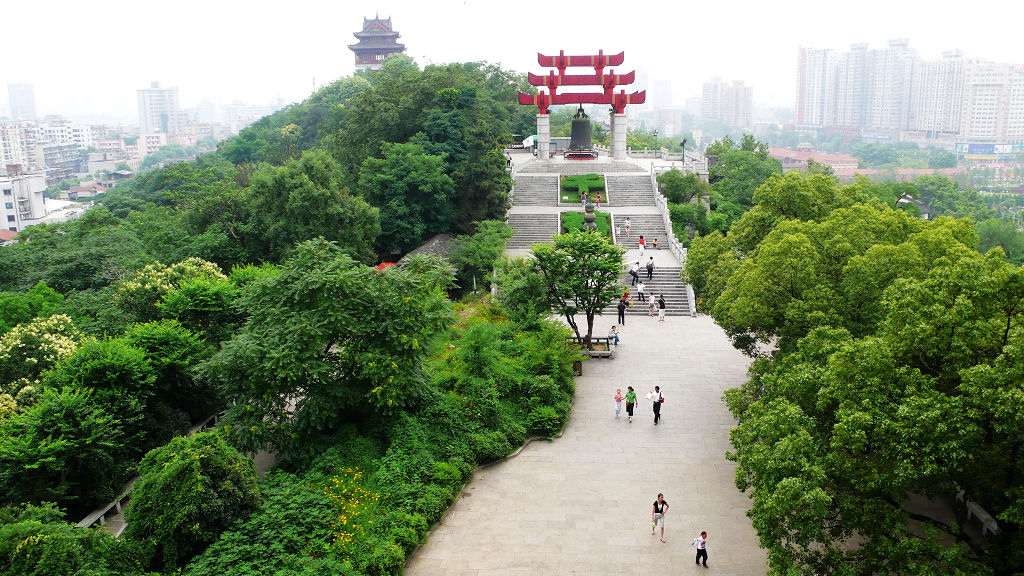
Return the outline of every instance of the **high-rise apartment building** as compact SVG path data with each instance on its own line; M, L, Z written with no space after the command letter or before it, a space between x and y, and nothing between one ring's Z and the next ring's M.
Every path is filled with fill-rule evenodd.
M152 82L150 88L137 89L140 134L148 134L157 132L170 133L178 133L182 127L178 87L161 88L158 82Z
M965 77L965 60L960 50L944 52L940 60L922 60L915 65L911 96L911 112L909 126L910 130L923 132L927 138L938 138L944 135L957 135L960 129Z
M970 142L1012 144L1024 142L1024 67L965 58L961 51L945 52L940 60L922 60L905 40L892 40L886 49L868 50L865 44L853 44L848 52L838 54L825 50L801 48L798 59L797 124L806 127L843 128L858 129L873 136L898 138L905 132L916 138L937 139L956 139Z
M713 77L710 82L703 83L702 116L717 119L733 127L747 129L751 128L753 124L753 87L747 86L740 80L729 82L722 81L720 77Z
M862 127L890 131L900 131L908 127L911 85L914 65L917 58L916 52L909 48L907 39L891 40L888 48L868 51L865 70L867 74L867 100Z
M826 103L830 104L832 100L830 89L834 85L835 69L835 59L831 50L800 47L798 62L798 76L796 122L800 125L820 126L831 120L826 113Z
M22 83L8 84L9 105L11 114L11 119L16 120L36 120L36 114L34 89L32 84Z

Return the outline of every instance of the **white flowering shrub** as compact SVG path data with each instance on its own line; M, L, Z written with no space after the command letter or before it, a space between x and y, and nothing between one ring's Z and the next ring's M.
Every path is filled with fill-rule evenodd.
M27 385L38 385L41 374L75 351L82 339L82 335L75 327L69 317L61 314L33 320L19 325L0 337L0 392L14 394Z

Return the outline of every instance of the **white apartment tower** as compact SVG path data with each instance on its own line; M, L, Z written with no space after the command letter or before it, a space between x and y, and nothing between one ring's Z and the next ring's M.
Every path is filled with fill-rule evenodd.
M944 52L940 60L921 60L915 67L912 84L910 130L924 132L928 138L937 138L942 135L954 135L959 133L961 126L961 114L963 106L965 71L965 60L960 50Z
M34 89L32 84L22 83L8 84L9 105L11 114L11 119L16 120L36 120L36 114Z
M960 136L965 139L1015 143L1024 142L1024 74L1014 65L980 61L972 61L965 64L963 98L963 103L960 126Z
M909 48L907 39L890 40L888 49L870 50L867 55L867 102L863 126L867 128L895 131L906 129L909 117L911 85L914 65L917 58L916 52Z
M852 44L849 52L837 55L834 59L835 70L834 74L833 97L827 99L825 118L831 125L846 127L859 127L864 123L865 115L866 94L868 89L867 82L867 44Z
M829 96L830 88L834 83L835 66L832 51L827 49L818 49L801 47L799 51L796 122L802 125L810 125L821 126L827 124L826 103L830 100Z
M174 134L180 132L182 128L178 89L177 87L161 88L158 82L152 82L150 88L137 89L140 134L148 134L158 132Z

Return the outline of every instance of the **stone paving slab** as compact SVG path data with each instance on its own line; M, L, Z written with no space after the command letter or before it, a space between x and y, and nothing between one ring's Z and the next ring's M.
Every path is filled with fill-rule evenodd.
M576 380L577 391L572 415L560 440L531 443L519 456L477 472L461 497L407 563L406 575L576 575L725 574L737 576L764 576L767 562L745 513L750 501L734 487L734 465L723 458L734 421L721 399L724 390L742 384L749 361L731 346L723 332L707 316L666 318L628 317L616 359L592 359L584 363L584 375ZM642 400L633 423L614 418L614 389L632 384ZM657 493L662 491L670 505L666 521L666 545L650 535L650 510ZM709 569L695 567L691 540L702 530L708 531ZM654 426L651 403L642 398L658 384L666 394L661 425ZM599 317L594 332L604 337L614 317Z

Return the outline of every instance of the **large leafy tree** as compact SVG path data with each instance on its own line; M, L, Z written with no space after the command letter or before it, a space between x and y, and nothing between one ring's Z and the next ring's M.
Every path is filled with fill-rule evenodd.
M543 277L547 290L548 302L555 311L564 316L578 339L590 347L593 334L594 318L614 299L621 294L621 288L617 283L622 272L624 248L613 244L605 237L592 230L584 230L555 236L551 244L537 244L532 249L537 268ZM585 316L587 327L586 335L582 337L575 316L581 313Z
M250 320L203 369L206 376L223 386L237 402L231 410L238 442L248 448L272 445L281 448L310 448L310 443L348 421L358 421L368 414L385 415L417 401L425 391L421 370L425 347L432 336L449 322L450 305L444 293L451 280L446 266L413 264L413 270L393 267L380 271L355 263L336 245L318 239L299 245L294 256L282 264L279 274L251 283L242 299Z
M360 174L359 189L363 197L372 204L380 207L381 232L377 239L378 247L388 252L395 250L406 252L416 247L429 237L449 229L454 208L453 203L455 190L453 181L445 172L444 157L427 154L421 145L413 144L384 144L383 149L383 158L368 158L364 163Z
M149 556L153 567L169 570L180 567L201 552L234 522L245 518L261 503L258 482L252 461L227 444L220 435L213 433L200 433L189 437L179 437L146 455L139 467L140 474L127 515L128 525L125 536L141 543Z
M945 218L925 223L877 201L861 182L844 188L825 176L793 173L771 179L757 191L757 203L726 235L701 238L690 252L686 269L714 318L746 353L756 356L749 382L725 395L740 423L732 434L738 486L754 499L750 515L768 555L771 575L820 572L835 574L1013 574L1021 570L1020 513L1024 482L1018 454L1024 443L1019 420L1021 391L1016 354L1024 313L1024 286L1021 270L1007 263L999 249L980 255L972 222ZM980 538L968 524L964 510L954 497L959 490L998 519L999 533Z
M380 230L376 209L366 204L362 199L351 196L341 186L341 175L336 164L324 151L305 152L299 160L291 160L279 167L263 166L253 175L246 199L251 214L250 233L262 241L267 254L273 261L284 257L295 243L320 237L337 242L355 259L369 263L374 258L372 245Z
M736 220L754 204L753 196L756 189L772 175L782 173L781 165L779 161L769 156L766 144L757 141L751 134L745 134L740 142L736 143L728 137L712 143L705 152L711 162L709 177L711 184L711 201L713 209L727 214L731 220Z
M105 408L88 389L45 389L36 405L0 423L0 496L5 504L28 502L55 502L83 514L104 499L111 498L123 464L118 461L125 452L125 440L121 423L112 410Z

